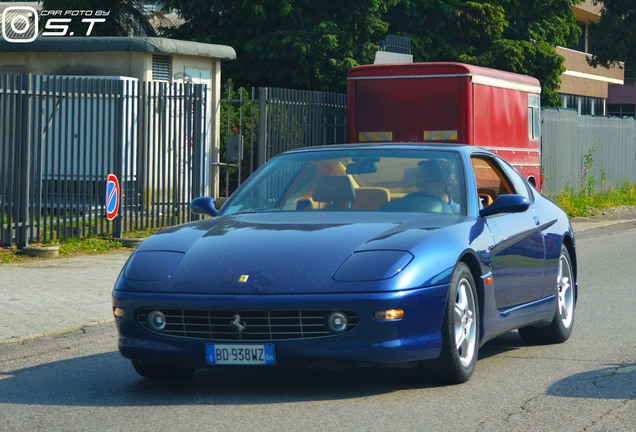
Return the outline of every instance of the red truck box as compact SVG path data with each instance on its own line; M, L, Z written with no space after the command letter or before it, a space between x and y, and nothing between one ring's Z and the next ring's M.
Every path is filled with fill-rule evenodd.
M364 142L368 141L460 143L479 146L497 153L513 165L540 190L541 177L540 130L540 82L532 77L492 69L457 63L413 63L409 64L388 64L359 66L350 70L348 76L348 142Z

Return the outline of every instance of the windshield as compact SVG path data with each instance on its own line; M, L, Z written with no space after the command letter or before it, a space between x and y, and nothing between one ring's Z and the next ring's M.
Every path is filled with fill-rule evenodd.
M274 158L246 182L227 202L220 214L224 215L276 211L362 211L466 214L466 198L463 166L458 153L444 150L349 149L316 151L286 154Z

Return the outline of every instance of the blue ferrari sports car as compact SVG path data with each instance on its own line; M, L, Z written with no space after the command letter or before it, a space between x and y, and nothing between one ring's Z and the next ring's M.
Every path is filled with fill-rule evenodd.
M415 372L426 376L432 371L449 383L463 383L473 374L480 346L496 336L517 329L524 340L533 343L556 343L566 341L572 332L577 295L575 238L566 213L531 186L517 170L494 154L473 146L408 143L318 147L293 150L271 159L245 182L217 212L212 198L196 198L190 206L193 212L211 217L160 231L143 242L125 264L113 291L113 308L119 335L119 349L140 375L149 378L186 377L199 368L247 367L318 366L413 366Z

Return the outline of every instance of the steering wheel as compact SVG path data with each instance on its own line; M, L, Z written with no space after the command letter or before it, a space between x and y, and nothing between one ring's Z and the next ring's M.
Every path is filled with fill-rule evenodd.
M479 192L478 195L478 196L481 201L482 205L484 208L492 204L493 203L493 199L491 195L483 192Z

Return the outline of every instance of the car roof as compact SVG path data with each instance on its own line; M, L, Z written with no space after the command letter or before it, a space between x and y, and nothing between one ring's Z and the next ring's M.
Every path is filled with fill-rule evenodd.
M383 143L375 142L371 143L337 144L331 145L304 147L287 151L282 154L331 150L373 149L401 150L408 149L431 150L440 150L453 151L468 155L477 152L482 153L493 154L492 152L478 147L466 144L429 143L413 142L394 142L390 143L382 142Z

